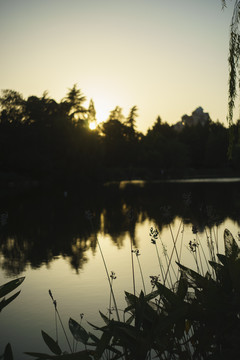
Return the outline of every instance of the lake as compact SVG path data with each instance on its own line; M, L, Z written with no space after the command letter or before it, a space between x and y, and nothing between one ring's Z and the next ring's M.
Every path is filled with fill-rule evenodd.
M161 269L166 268L167 257L172 257L172 267L168 275L169 286L175 281L178 271L175 261L179 258L182 264L196 269L194 254L190 251L189 241L195 242L204 264L204 257L209 258L207 242L212 242L216 251L223 253L223 232L227 227L238 240L240 218L240 179L200 179L191 181L154 183L145 183L141 181L114 183L88 188L71 189L50 191L37 189L20 193L10 193L1 199L0 270L0 285L20 276L26 276L21 286L21 294L0 313L0 355L8 341L12 345L15 359L31 359L32 357L23 354L24 351L36 351L50 353L41 336L41 329L54 338L56 333L54 308L48 292L51 289L64 325L68 329L68 321L70 317L80 322L80 314L84 314L81 324L88 330L93 331L88 322L98 325L103 325L99 310L108 316L110 292L101 250L110 275L112 270L116 275L113 285L118 307L121 315L125 306L124 291L133 292L132 261L134 265L135 290L138 295L145 286L147 292L151 291L150 276L164 277ZM59 325L58 330L59 342L63 350L70 350ZM151 228L159 230L156 245L152 243ZM142 283L140 267L144 275L145 284ZM177 253L173 250L173 241L176 245ZM157 250L160 257L161 268L158 259ZM139 257L133 251L139 250ZM205 272L207 268L206 262L203 266ZM116 313L112 308L112 317ZM71 344L72 340L68 331Z

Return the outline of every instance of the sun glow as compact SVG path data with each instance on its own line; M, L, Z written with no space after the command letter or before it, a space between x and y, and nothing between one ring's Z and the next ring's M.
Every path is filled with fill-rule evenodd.
M95 130L97 126L96 122L91 122L89 125L89 129L91 130Z

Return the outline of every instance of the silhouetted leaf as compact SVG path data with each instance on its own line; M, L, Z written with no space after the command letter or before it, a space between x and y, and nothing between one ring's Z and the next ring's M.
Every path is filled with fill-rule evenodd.
M135 318L135 317L136 316L132 315L126 320L126 324L131 324Z
M165 298L166 300L172 304L174 304L179 303L180 299L174 292L169 289L164 285L158 282L156 282L156 285L158 289L160 296Z
M105 349L109 346L110 342L111 339L113 335L112 334L110 331L104 331L97 345L96 350L95 350L98 357L100 359Z
M186 278L185 279L181 273L180 279L178 283L177 294L182 300L184 299L187 293L188 288L188 284Z
M108 325L110 321L108 317L104 315L100 310L99 312L102 318L106 325Z
M217 274L224 268L223 265L217 263L213 261L209 261L209 264L212 266L216 273Z
M217 254L218 259L220 260L223 265L226 265L227 263L227 257L225 255L221 254Z
M154 291L144 296L145 300L148 301L153 299L157 297L158 295L159 297L159 291L157 290Z
M209 286L215 282L210 278L208 277L204 277L195 271L188 268L180 264L181 263L176 262L177 264L180 268L183 274L186 278L188 282L189 286L193 287L194 288L205 288Z
M44 341L49 348L54 354L59 355L62 353L62 352L57 342L53 339L46 333L43 330L42 332L42 336L44 340Z
M92 357L89 355L94 355L94 352L90 350L83 350L85 351L76 352L76 353L57 355L51 355L42 353L32 352L25 352L25 354L32 356L39 359L50 360L92 360Z
M98 343L100 339L96 336L90 332L88 333L89 335L89 339L93 340L93 343L88 342L88 345L97 345L97 343Z
M102 331L107 327L99 327L89 322L87 323L94 328L95 330L99 330Z
M20 293L20 291L16 293L15 294L8 298L7 299L3 298L0 303L0 313L1 311L1 310L14 300Z
M134 295L125 291L125 298L128 305L126 309L125 307L124 313L125 312L129 311L135 308L138 298Z
M0 287L0 298L3 297L12 291L20 285L21 285L25 278L26 277L22 277L8 282Z
M235 259L240 258L240 250L236 242L231 233L228 229L225 229L224 233L224 237L225 253L227 257L232 257Z
M3 356L3 360L13 360L13 356L12 349L10 343L8 343L5 348L4 354Z
M25 352L25 354L38 358L37 360L40 359L51 359L56 358L51 355L43 353L33 352Z
M69 328L76 341L83 342L81 343L86 344L89 338L89 335L85 329L77 322L71 318L69 320Z

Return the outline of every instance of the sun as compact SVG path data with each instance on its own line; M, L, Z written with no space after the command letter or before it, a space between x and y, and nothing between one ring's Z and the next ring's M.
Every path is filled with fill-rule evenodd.
M91 130L95 130L97 126L96 122L91 122L89 125L89 129Z
M103 90L100 95L95 93L95 97L93 96L94 107L96 112L95 117L96 121L95 122L92 118L89 122L89 126L88 124L90 130L95 130L98 126L100 124L104 122L108 119L110 111L111 110L115 108L114 102L109 94L103 94Z

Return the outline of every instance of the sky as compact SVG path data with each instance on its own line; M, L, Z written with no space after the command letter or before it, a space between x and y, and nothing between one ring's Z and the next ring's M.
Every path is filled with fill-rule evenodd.
M1 46L0 67L0 89L11 89L19 92L26 98L32 95L41 96L46 89L50 97L58 101L64 98L69 89L76 83L87 98L85 105L87 108L90 98L94 101L98 121L107 120L110 111L119 105L123 110L123 114L127 116L132 106L138 106L137 129L144 133L152 126L159 115L164 122L175 125L185 113L189 115L199 106L209 113L212 120L227 124L228 80L228 51L230 24L235 0L227 0L227 8L222 10L222 0L76 0L0 0L0 42Z

